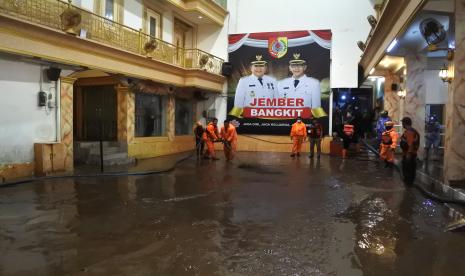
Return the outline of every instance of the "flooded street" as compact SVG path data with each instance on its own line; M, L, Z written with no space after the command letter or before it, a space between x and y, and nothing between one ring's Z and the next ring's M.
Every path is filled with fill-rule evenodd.
M397 173L369 160L344 160L323 156L321 161L311 160L306 156L294 159L283 153L239 153L238 158L229 164L223 160L197 162L191 158L183 162L172 172L157 175L62 179L30 183L0 189L0 275L464 275L465 234L461 232L445 232L444 227L451 222L446 207L422 196L417 190L405 189Z

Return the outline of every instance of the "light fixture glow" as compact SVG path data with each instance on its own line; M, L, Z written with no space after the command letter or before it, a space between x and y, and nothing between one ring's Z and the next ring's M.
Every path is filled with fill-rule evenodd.
M396 45L398 41L397 39L394 39L388 47L387 50L387 52L391 52L391 51Z
M341 100L346 100L346 95L342 95L341 98Z
M441 81L446 82L450 83L452 81L452 77L450 76L448 68L444 65L439 72L439 77L443 80Z
M202 19L203 17L199 15L198 18L198 19Z
M397 92L397 94L400 98L404 99L406 96L406 90L401 90Z
M373 74L375 70L374 66L370 71L369 74Z

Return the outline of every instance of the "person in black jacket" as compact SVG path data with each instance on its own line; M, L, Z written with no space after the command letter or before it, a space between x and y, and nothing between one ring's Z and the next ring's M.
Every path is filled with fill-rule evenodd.
M196 145L196 149L197 159L199 159L203 156L205 143L203 139L204 129L201 123L202 122L197 122L195 127L194 130Z

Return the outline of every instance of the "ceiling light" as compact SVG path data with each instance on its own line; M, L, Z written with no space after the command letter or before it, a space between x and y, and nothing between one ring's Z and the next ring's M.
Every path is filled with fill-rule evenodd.
M203 17L199 15L198 18L198 19L202 19Z
M398 41L397 39L394 39L388 47L387 50L387 52L390 52L396 45Z
M374 73L375 69L374 66L370 71L369 73L370 75Z

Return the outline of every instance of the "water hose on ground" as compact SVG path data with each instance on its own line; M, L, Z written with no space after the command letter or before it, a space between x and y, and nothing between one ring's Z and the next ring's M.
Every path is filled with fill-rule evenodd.
M408 187L414 187L416 188L425 196L440 202L443 203L450 203L462 205L465 205L465 201L464 200L456 199L440 196L434 193L427 190L422 186L416 183L412 184L414 185L405 185ZM372 146L367 143L364 139L360 139L360 140L364 146L378 156L379 156L379 152ZM399 164L395 164L394 166L401 176L402 176L401 169Z

